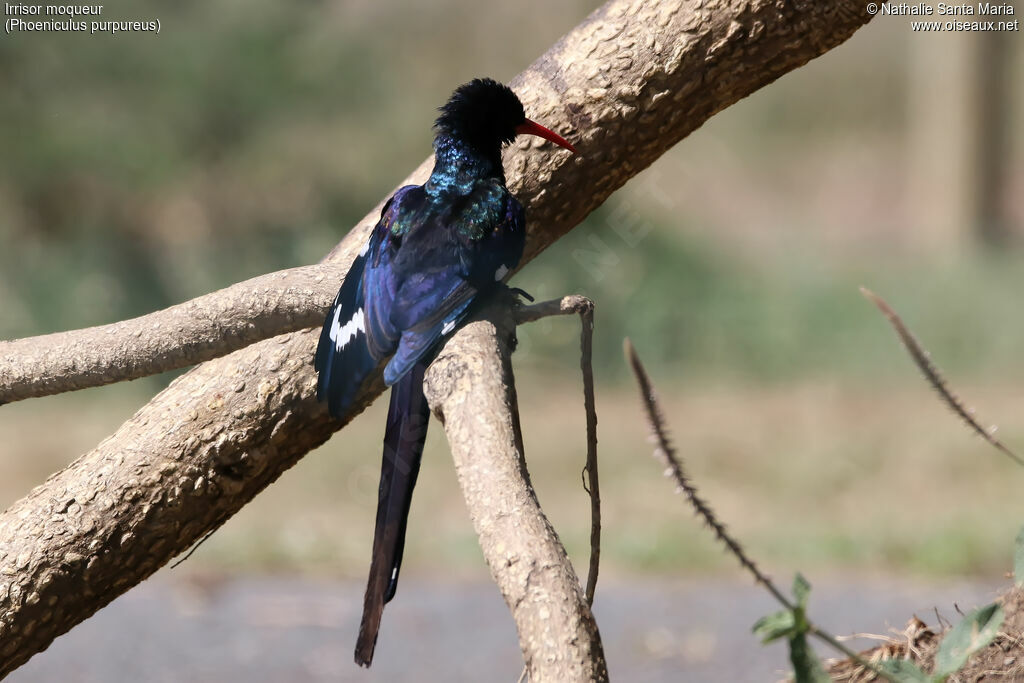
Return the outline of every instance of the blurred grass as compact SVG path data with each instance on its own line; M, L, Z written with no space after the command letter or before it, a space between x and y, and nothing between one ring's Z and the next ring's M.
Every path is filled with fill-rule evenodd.
M656 380L680 451L691 474L717 512L770 571L895 571L926 575L1000 575L1009 569L1012 543L1024 511L1019 492L1020 470L960 426L906 367L904 376L855 383L832 377L758 386L716 380L692 384L663 377ZM379 402L353 424L286 474L210 539L185 566L192 570L293 572L363 577L373 524L384 402ZM653 458L633 387L605 385L598 394L604 513L604 570L609 576L640 572L717 574L736 570L697 522ZM579 480L584 455L583 422L575 372L542 370L526 358L517 367L528 462L541 501L574 557L585 564L589 531L588 502ZM55 398L6 406L0 417L0 437L4 444L0 504L10 503L78 453L93 446L134 410L137 395L120 387L100 391L122 394L100 402L95 396ZM439 427L433 424L413 509L406 563L409 573L486 575ZM1012 421L1024 408L1019 382L961 386L964 395L986 418L1002 421L1001 437L1012 445L1024 442L1024 427Z
M846 44L713 118L522 272L514 283L542 299L582 291L597 301L596 363L604 481L606 572L723 572L733 568L659 477L620 354L622 337L631 336L656 380L690 471L720 514L773 570L831 568L947 574L1004 572L1022 513L1017 470L968 434L931 396L879 314L856 291L863 283L890 300L981 416L1000 423L1010 446L1021 443L1024 323L1018 313L1024 270L1017 251L922 251L912 229L915 208L905 200L907 139L905 26L878 19ZM91 325L137 315L267 271L314 261L430 151L428 126L451 87L478 74L509 79L581 19L596 2L481 6L460 0L417 6L369 2L278 4L257 0L245 4L135 3L132 18L161 17L162 35L90 36L23 34L0 40L0 241L0 339ZM378 405L281 479L212 538L186 566L217 569L324 572L363 577L372 529L384 405ZM524 327L516 359L530 467L542 501L577 558L585 556L588 533L587 504L580 483L583 420L577 396L576 323L561 319ZM164 377L0 408L0 505L8 504L108 434L169 378ZM434 425L413 512L406 572L484 573L438 425ZM1016 119L1012 178L1021 179L1022 129ZM1020 192L1012 210L1024 217Z
M1018 359L1024 332L1024 318L1013 315L1024 274L1024 264L1016 253L969 252L953 264L930 261L910 262L903 253L886 253L884 241L876 253L820 258L828 249L814 244L801 249L734 249L711 242L703 231L679 234L669 225L653 224L651 232L634 249L626 246L600 221L618 202L614 198L587 223L540 257L517 280L517 284L541 298L579 290L598 301L598 336L595 361L605 369L604 380L625 378L627 371L621 360L621 339L628 335L645 342L656 371L700 381L713 379L760 383L838 372L853 381L876 378L906 367L905 359L894 351L884 319L858 293L862 284L883 295L921 335L944 368L974 377L1023 376ZM563 364L571 359L572 330L557 330L546 323L547 335L525 330L528 354L535 349ZM595 235L620 261L593 269L588 259L583 265L575 254L592 248Z

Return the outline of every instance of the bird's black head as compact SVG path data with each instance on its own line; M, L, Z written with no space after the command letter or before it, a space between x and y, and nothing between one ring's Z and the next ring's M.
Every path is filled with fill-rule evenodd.
M439 109L441 114L434 124L437 134L451 137L483 152L488 152L512 141L517 133L517 128L526 122L524 108L518 97L509 87L489 78L482 78L473 80L457 88L446 104Z
M428 183L431 187L448 186L467 173L474 177L499 177L504 179L501 157L501 146L510 142L520 133L539 136L575 153L573 146L554 132L526 118L522 103L511 89L491 79L474 80L457 88L448 101L440 110L441 114L435 123L435 168Z

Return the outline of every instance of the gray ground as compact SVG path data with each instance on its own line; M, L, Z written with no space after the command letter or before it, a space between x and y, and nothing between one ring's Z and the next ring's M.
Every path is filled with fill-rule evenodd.
M213 581L182 580L162 575L138 587L53 644L6 680L12 683L71 681L84 683L244 681L248 682L391 681L516 681L521 667L515 631L500 596L492 585L405 581L386 612L374 663L369 671L357 668L351 661L361 605L362 585L283 578ZM645 579L640 583L606 581L599 585L595 612L601 626L612 678L621 681L774 681L788 666L782 645L761 646L749 631L756 618L777 608L762 591L746 583L709 580L671 581ZM960 583L932 584L892 580L837 579L816 584L811 597L811 615L834 633L885 633L889 627L901 627L912 613L934 625L934 606L947 618L956 618L954 602L964 609L989 601L999 592L1000 584Z

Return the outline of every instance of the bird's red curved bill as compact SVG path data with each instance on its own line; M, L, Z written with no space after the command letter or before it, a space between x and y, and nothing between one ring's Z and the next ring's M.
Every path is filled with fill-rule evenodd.
M516 133L521 134L528 134L544 138L568 150L574 154L578 152L573 145L553 131L531 120L527 119L524 123L516 127Z

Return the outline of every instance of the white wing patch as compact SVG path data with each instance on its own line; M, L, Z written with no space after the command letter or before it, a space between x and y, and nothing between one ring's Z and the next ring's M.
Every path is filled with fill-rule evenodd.
M502 264L496 271L494 277L494 281L501 281L509 271L509 269L506 265Z
M441 333L442 335L446 335L450 333L454 329L456 322L455 320L450 320L446 322L442 328Z
M341 307L337 307L335 315L331 327L329 335L331 340L335 342L336 351L341 351L348 343L353 338L361 332L365 332L365 316L363 308L358 309L351 319L343 325L340 324Z

